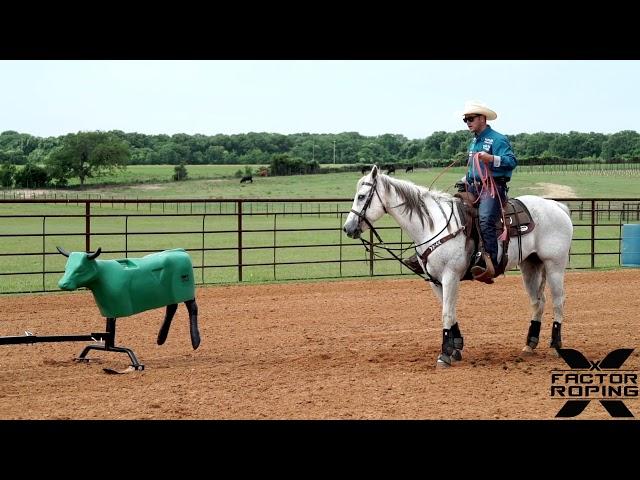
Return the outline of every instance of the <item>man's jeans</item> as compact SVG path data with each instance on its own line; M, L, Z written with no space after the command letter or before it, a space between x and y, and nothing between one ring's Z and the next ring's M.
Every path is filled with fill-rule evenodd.
M480 228L485 250L489 254L494 265L497 267L497 256L498 252L497 237L497 233L495 227L496 222L500 216L501 212L501 201L504 206L507 200L507 186L500 184L496 184L496 188L500 196L491 197L488 191L484 190L480 196L478 211ZM480 184L470 183L468 186L468 191L478 196L478 191L476 187L480 188Z

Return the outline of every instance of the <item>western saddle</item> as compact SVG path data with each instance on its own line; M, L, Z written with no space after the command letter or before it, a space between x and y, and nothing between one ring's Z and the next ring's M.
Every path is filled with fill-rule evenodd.
M502 241L502 255L500 263L494 268L488 254L484 250L480 233L476 196L469 192L460 192L453 195L459 198L458 209L460 216L463 221L465 235L474 242L474 252L470 260L469 266L461 280L477 280L489 284L494 283L493 278L504 273L508 258L508 245L511 237L518 237L531 232L535 228L535 224L526 206L520 201L516 199L509 199L503 209L502 214L496 222L495 227L499 237L505 226L506 221L507 231L506 239ZM415 254L403 262L406 266L416 273L421 275L425 273L420 264ZM422 260L426 265L426 258L434 249L427 249L422 255ZM483 260L487 268L477 267Z

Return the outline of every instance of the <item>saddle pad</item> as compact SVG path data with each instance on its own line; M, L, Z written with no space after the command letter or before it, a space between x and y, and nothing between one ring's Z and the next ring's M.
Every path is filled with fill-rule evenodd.
M509 231L509 236L513 237L514 236L524 235L531 232L535 227L535 223L525 205L520 201L516 199L509 199L505 208L505 218ZM499 218L496 224L497 231L501 231L503 227L502 218Z

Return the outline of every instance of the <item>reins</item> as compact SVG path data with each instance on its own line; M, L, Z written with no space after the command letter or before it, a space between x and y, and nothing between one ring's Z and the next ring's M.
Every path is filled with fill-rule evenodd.
M371 252L379 258L384 258L375 252L374 248L380 248L386 251L412 272L425 280L434 284L440 286L441 282L435 278L429 273L425 261L425 273L428 278L416 272L404 262L405 261L393 252L398 250L401 254L410 249L419 247L433 241L449 227L454 213L454 204L452 200L451 205L451 212L444 227L436 234L422 243L416 245L412 243L409 247L403 248L395 248L387 247L376 229L366 217L365 213L371 202L374 194L377 195L385 213L388 213L377 190L377 177L374 183L367 182L363 182L363 185L368 185L372 187L363 207L360 212L353 209L350 210L359 217L360 220L367 224L371 231L378 241L378 245L373 243L360 237L362 243L366 252ZM427 256L445 241L452 238L465 229L463 225L462 227L452 234L450 234L446 240L437 242L433 246L427 247L428 251ZM398 208L401 204L390 208Z
M480 165L479 156L480 152L476 152L472 158L472 171L478 172L480 179L480 190L477 194L475 203L479 202L482 194L487 189L489 193L489 196L493 198L498 197L503 224L503 230L498 239L503 242L507 239L508 229L506 222L504 205L501 197L498 192L494 177L490 173L488 167L483 170ZM468 187L467 177L465 180L466 187Z

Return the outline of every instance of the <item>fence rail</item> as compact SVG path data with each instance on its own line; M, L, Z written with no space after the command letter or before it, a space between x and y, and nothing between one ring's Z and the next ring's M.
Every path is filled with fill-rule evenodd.
M192 256L198 284L225 283L254 281L320 279L413 274L393 258L376 258L370 253L365 253L360 243L346 238L341 229L353 199L143 199L4 199L0 200L0 293L17 293L57 291L57 281L63 272L65 260L54 248L59 245L70 251L102 249L101 258L118 258L141 255L170 248L183 247ZM628 198L609 199L585 198L581 199L558 199L569 206L574 224L574 237L570 257L570 269L620 266L622 224L640 222L640 199ZM413 254L411 241L388 216L377 225L387 245L405 249L403 257Z

